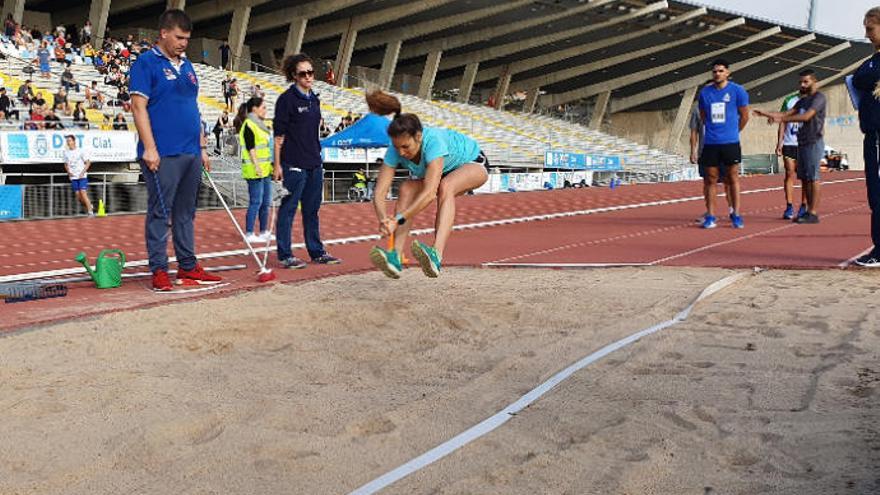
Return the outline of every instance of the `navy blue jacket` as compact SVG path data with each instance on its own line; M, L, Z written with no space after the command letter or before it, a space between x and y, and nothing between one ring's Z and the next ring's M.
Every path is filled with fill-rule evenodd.
M309 95L303 94L295 85L291 85L285 92L280 95L276 103L273 124L275 137L284 137L284 141L279 159L283 168L296 167L302 169L315 169L322 166L321 148L319 140L319 130L321 119L320 101L317 94L313 92Z
M877 52L860 66L854 74L853 81L853 86L861 92L861 99L858 112L859 114L860 126L863 133L880 132L880 101L876 98L872 94L880 78L880 52Z

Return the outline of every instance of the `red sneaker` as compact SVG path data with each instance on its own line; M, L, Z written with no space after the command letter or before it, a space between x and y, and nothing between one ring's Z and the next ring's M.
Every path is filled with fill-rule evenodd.
M214 284L219 283L222 279L221 277L208 273L198 264L191 270L185 270L181 268L178 270L177 279L185 283L190 282L194 282L198 284Z
M173 288L167 272L166 270L158 269L153 273L152 278L152 286L154 291L171 291Z

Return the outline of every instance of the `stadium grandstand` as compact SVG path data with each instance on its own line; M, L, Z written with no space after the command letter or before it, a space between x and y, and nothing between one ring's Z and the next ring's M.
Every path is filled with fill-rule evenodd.
M156 38L155 20L167 7L183 7L195 24L188 52L201 80L200 107L208 133L226 108L225 83L235 78L240 100L258 85L268 100L270 117L274 100L288 85L275 69L284 56L302 51L317 59L320 92L329 129L341 129L343 117L367 113L363 90L378 87L396 92L406 108L424 116L429 124L449 126L477 138L500 171L539 171L545 168L548 150L592 156L622 164L622 170L590 177L600 184L616 177L629 181L671 181L695 178L695 168L685 155L684 134L695 93L708 77L708 63L719 56L730 60L735 80L750 90L753 103L773 105L794 89L793 77L804 67L814 68L823 85L837 84L873 51L869 44L679 1L611 0L516 0L507 2L444 0L413 2L398 0L331 0L295 2L277 0L201 1L100 0L59 2L35 0L5 0L1 75L20 119L3 122L1 132L52 129L43 119L54 107L64 127L134 134L125 87L129 63ZM59 166L10 160L7 139L2 173L5 183L44 182ZM97 167L107 175L96 184L106 196L108 183L136 182L138 168L124 152ZM224 131L217 162L229 178L226 190L236 197L238 163L235 137ZM135 186L121 198L103 197L113 211L136 211L144 206ZM352 179L341 168L328 182L329 200L343 199ZM36 208L57 195L51 190L31 195L32 216L55 215L62 210ZM26 80L47 102L34 112L33 102L15 98ZM40 39L50 41L50 73L42 78L37 64ZM54 103L64 78L74 81L67 107ZM747 154L771 153L757 136L743 145ZM72 116L77 101L84 101L84 115ZM850 124L844 135L858 133Z

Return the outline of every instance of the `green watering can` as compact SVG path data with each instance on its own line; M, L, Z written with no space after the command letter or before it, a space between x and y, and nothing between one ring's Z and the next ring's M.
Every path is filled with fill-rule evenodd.
M122 282L122 272L125 262L125 255L120 249L106 249L101 251L96 261L96 265L94 270L90 267L85 252L80 252L74 259L84 266L99 289L106 289L119 287Z

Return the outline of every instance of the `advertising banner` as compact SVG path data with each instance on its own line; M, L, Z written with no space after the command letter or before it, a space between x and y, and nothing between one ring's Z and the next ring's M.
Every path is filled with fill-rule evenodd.
M386 148L348 148L324 147L322 150L323 161L329 163L354 163L358 164L373 163L379 158L384 158L386 152Z
M0 185L0 220L21 219L23 215L23 199L24 185Z
M136 136L134 132L114 131L91 131L76 129L55 131L22 131L0 132L0 160L6 164L63 163L63 152L66 147L64 136L72 134L76 137L78 147L87 151L92 162L130 162L136 160Z

